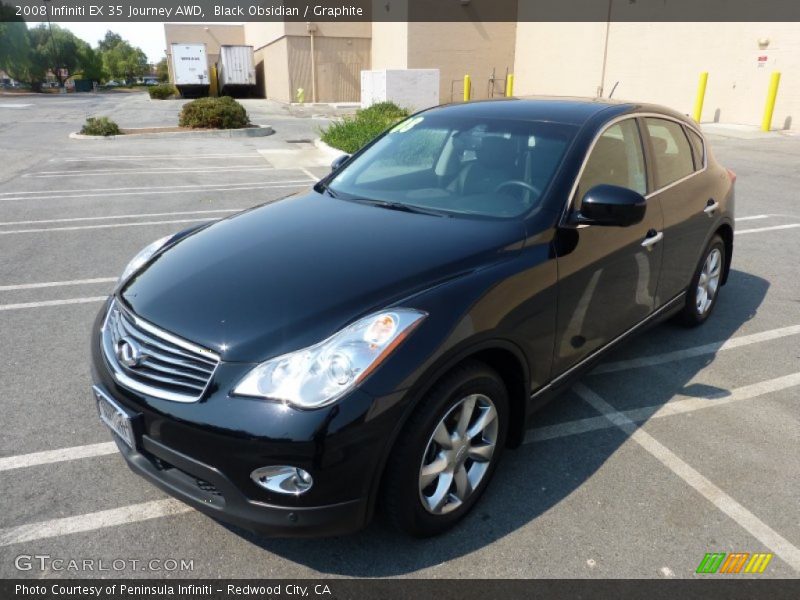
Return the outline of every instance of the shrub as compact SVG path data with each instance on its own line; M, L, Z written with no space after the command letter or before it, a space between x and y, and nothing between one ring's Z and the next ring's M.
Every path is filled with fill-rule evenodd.
M180 127L223 129L236 129L246 127L250 125L249 119L245 108L231 97L225 97L213 98L209 97L195 100L184 105L179 118Z
M354 153L384 131L399 121L409 116L409 111L399 107L391 102L381 102L364 109L358 110L354 116L345 117L342 121L334 123L321 132L321 138L326 144L350 154Z
M148 87L148 92L151 99L163 100L177 95L178 93L177 89L172 84L166 83Z
M121 133L120 129L116 123L112 121L107 117L102 116L100 117L93 117L87 118L86 122L79 133L86 135L105 136L120 135Z

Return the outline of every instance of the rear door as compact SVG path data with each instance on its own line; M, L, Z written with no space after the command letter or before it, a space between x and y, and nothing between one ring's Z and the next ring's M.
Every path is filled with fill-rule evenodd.
M687 288L697 266L709 230L710 222L717 199L710 193L708 183L702 175L706 170L705 146L701 136L678 121L663 117L648 117L643 118L645 138L649 148L653 172L654 188L650 198L659 200L663 211L664 221L663 259L659 289L659 303L663 304Z
M641 223L627 227L589 226L565 227L558 233L570 242L559 246L558 266L559 276L558 311L554 367L556 373L562 372L644 319L654 310L662 253L659 235L662 229L662 217L658 199L652 197L648 202L644 219ZM568 214L580 210L580 201L584 194L598 184L608 184L626 187L646 196L649 189L642 138L635 115L608 125L595 142L582 168Z

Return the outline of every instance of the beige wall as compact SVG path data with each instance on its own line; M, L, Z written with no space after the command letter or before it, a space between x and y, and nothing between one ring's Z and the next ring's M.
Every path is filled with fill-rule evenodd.
M403 69L408 68L408 34L409 24L405 22L374 22L372 26L371 53L373 68L378 69Z
M500 22L452 22L442 23L418 22L408 24L408 68L440 68L440 102L450 102L452 80L457 80L455 87L455 99L463 98L463 78L465 74L471 75L473 91L472 98L479 99L489 97L488 82L493 70L500 80L504 80L507 67L511 73L514 67L516 23ZM497 81L494 95L502 95L505 86L503 81Z
M635 23L613 22L608 28L608 55L603 85L607 96L616 81L620 81L613 97L664 104L684 113L692 114L700 71L709 71L708 86L701 120L760 125L770 74L775 70L783 72L773 122L773 128L797 128L800 121L800 23ZM515 76L515 94L542 94L594 96L601 81L603 48L606 32L606 23L519 23L517 34ZM758 56L767 56L765 66L759 67ZM758 41L770 40L762 49Z

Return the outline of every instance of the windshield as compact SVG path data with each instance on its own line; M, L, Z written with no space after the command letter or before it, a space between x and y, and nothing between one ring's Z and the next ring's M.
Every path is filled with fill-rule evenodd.
M353 161L329 182L329 188L338 197L387 203L450 213L502 217L516 217L538 206L576 129L569 125L530 121L452 117L423 114L403 121Z

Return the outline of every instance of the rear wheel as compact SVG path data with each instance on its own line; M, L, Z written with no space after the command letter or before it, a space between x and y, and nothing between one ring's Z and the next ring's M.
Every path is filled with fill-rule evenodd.
M382 509L392 525L410 535L424 537L441 533L453 526L470 511L486 487L499 459L505 441L508 424L508 402L506 389L499 375L483 363L471 360L445 376L423 400L404 428L390 456L383 487Z
M716 304L718 294L726 264L725 246L723 240L716 234L710 242L698 266L687 292L686 303L683 310L679 316L680 321L689 326L696 326L705 322L712 312Z

